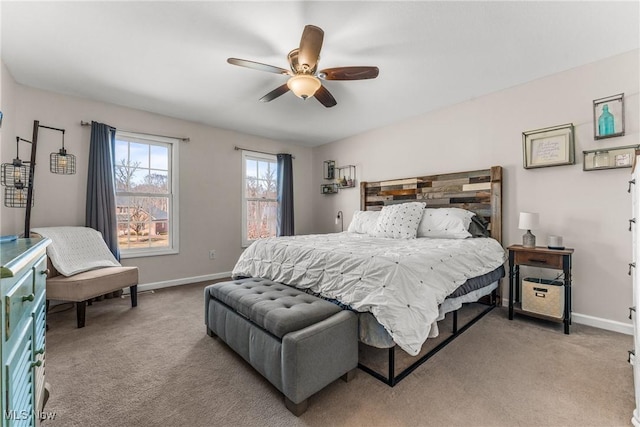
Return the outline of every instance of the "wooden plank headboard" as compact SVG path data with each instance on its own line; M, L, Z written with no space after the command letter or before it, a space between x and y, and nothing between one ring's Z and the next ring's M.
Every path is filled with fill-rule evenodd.
M400 179L371 182L360 182L361 210L381 210L382 206L419 200L427 203L427 207L454 207L463 208L474 212L489 222L492 237L502 244L502 166L494 166L489 169Z

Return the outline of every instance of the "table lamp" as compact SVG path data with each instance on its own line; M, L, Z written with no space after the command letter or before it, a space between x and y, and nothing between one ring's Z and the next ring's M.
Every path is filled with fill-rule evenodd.
M526 230L528 231L523 235L523 247L531 248L535 247L536 240L535 235L531 234L531 229L536 228L539 222L539 213L521 212L519 216L519 229Z

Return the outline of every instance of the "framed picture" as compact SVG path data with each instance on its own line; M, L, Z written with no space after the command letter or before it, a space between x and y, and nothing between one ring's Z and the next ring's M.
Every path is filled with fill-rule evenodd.
M624 115L624 93L594 100L593 105L594 136L595 140L620 136L624 135L625 130Z
M574 134L573 123L566 124L537 130L523 132L523 165L525 169L575 164Z
M640 149L640 145L630 145L632 146L615 147L604 149L587 150L583 152L584 157L583 166L583 170L587 171L604 169L627 168L632 167L635 160L636 150Z

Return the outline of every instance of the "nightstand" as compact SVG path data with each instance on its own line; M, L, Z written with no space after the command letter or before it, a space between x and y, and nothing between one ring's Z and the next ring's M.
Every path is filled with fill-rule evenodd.
M512 320L514 312L525 315L555 322L564 323L564 333L569 335L571 320L571 275L572 255L575 250L570 248L560 249L549 249L545 247L538 246L533 248L527 248L520 245L512 245L507 248L509 252L509 319ZM564 309L562 318L557 318L540 314L522 309L520 294L520 265L544 268L562 270L564 275Z

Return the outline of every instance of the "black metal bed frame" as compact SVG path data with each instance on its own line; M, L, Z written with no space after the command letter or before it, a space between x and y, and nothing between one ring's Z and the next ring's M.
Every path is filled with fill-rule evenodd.
M490 300L485 309L466 323L465 325L458 329L458 310L453 311L453 334L440 343L398 374L395 376L395 350L398 345L388 348L388 375L387 377L359 362L358 367L365 372L371 375L375 378L392 387L399 383L403 379L429 359L468 329L497 306L497 293L494 289L490 295Z

